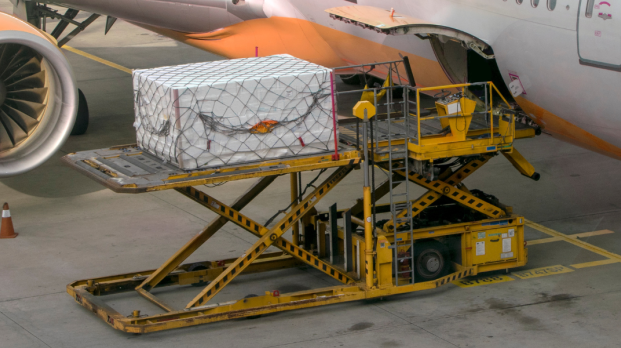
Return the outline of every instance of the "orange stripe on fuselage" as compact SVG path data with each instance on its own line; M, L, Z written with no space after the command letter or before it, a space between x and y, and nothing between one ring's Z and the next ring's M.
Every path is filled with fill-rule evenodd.
M579 127L546 110L522 97L516 97L515 100L525 112L533 116L537 119L537 123L541 125L545 131L558 138L564 141L617 159L621 159L621 149L601 139Z
M365 39L308 21L293 18L273 17L272 18L249 20L231 26L207 33L189 34L135 24L185 43L228 58L242 58L253 57L257 46L260 57L278 54L288 54L329 68L386 61L400 60L400 54L409 56L417 85L428 86L450 84L439 63Z

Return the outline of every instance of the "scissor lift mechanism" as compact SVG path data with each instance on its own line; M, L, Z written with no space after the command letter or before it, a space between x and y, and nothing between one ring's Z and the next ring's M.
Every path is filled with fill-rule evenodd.
M132 145L70 154L63 158L64 162L116 192L134 193L173 189L219 215L215 219L156 270L145 271L76 281L67 286L68 293L81 305L94 313L116 329L133 333L145 333L237 318L372 298L435 288L455 280L481 272L516 267L525 265L527 257L523 236L523 217L512 215L510 208L497 206L475 196L462 184L463 180L480 168L500 150L526 175L533 176L532 167L511 147L515 138L535 136L533 128L517 130L513 118L506 125L512 137L493 138L499 127L492 124L490 138L481 137L450 143L439 142L425 149L425 136L418 133L417 142L409 141L407 156L389 161L385 152L360 152L360 146L353 147L341 145L338 158L330 154L292 158L231 167L185 173L154 158ZM416 216L444 196L485 216L482 220L414 230L410 233L394 233L403 224L386 224L382 230L368 224L363 235L345 233L342 229L332 232L339 235L343 245L354 249L351 257L365 262L349 260L350 270L324 260L325 252L318 244L315 250L299 244L299 220L311 221L319 227L324 223L313 208L354 169L359 169L364 155L368 156L368 162L387 170L408 158L417 160L456 156L471 156L457 169L448 168L433 181L414 171L393 170L396 174L428 190L423 196L410 202L410 215ZM300 265L311 267L338 281L343 285L286 294L268 290L264 295L223 303L213 303L212 299L238 275L292 267ZM434 239L451 238L458 241L458 256L452 264L453 273L428 281L419 281L393 273L393 250L409 240L413 242ZM257 237L257 241L237 259L181 264L221 228L230 221ZM265 226L240 212L279 176L290 173L292 184L292 205L283 218L270 226ZM481 231L496 231L498 235L509 229L515 230L514 256L504 260L483 260L473 248ZM128 315L120 313L103 302L101 296L133 291L165 310L163 314L143 316L136 309ZM229 206L194 186L244 179L257 178L255 184ZM205 287L183 308L175 308L150 292L156 287L201 284ZM300 198L297 184L298 172L333 169L332 173L308 195ZM365 194L365 199L358 201L349 212L364 217L364 222L353 217L352 222L362 225L371 220L371 204ZM387 181L375 189L376 201L388 192L387 185L396 185ZM341 126L341 138L352 137L352 127ZM370 147L391 147L384 141L379 145L368 139ZM392 145L404 147L404 139L391 139ZM289 241L282 234L293 229L293 240ZM408 117L421 115L419 99L417 113L407 111ZM264 252L271 246L278 248L280 252ZM469 85L444 86L444 88L465 88ZM382 209L382 205L374 205L376 212ZM372 89L376 99L379 88ZM399 213L400 218L407 214L406 210ZM331 253L339 249L333 244ZM422 90L411 89L418 95ZM474 135L482 132L474 129Z

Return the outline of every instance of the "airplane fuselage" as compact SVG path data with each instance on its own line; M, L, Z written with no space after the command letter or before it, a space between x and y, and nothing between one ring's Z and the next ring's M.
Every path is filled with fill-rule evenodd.
M525 92L515 98L519 105L551 134L573 143L621 159L621 113L617 106L617 94L621 87L621 1L611 0L606 2L581 0L416 0L358 0L357 5L374 6L433 23L459 29L487 43L493 50L500 73L506 85L517 79ZM356 5L352 1L338 0L241 0L236 4L231 0L181 0L177 1L125 0L64 0L64 5L123 19L200 48L231 58L254 56L257 48L260 55L286 53L330 67L398 59L400 53L410 55L417 84L424 86L440 85L450 82L429 42L412 35L387 35L332 19L324 10L335 7Z

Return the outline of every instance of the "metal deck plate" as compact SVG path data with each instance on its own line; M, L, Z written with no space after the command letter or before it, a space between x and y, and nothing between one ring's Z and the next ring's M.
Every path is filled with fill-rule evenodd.
M116 192L123 193L136 193L169 189L206 184L213 184L256 177L279 175L287 173L314 170L356 164L360 161L360 153L353 148L343 145L339 146L339 160L333 160L332 153L324 153L316 155L299 156L267 161L214 168L186 171L164 162L160 159L139 149L134 145L127 145L68 154L62 158L63 163L75 169Z
M356 117L343 120L339 120L339 136L341 140L354 145L362 141L363 136L362 131L362 124ZM421 122L421 137L436 135L447 134L443 130L439 119L433 119ZM388 139L388 129L385 115L378 115L379 120L374 122L374 139L381 141ZM515 122L516 139L535 136L535 132L534 128L519 122ZM406 131L404 122L395 121L391 123L392 139L396 140L405 138ZM474 131L489 130L490 126L486 122L483 117L473 117L469 130ZM411 139L417 139L418 135L417 122L416 117L410 115L409 128L409 134ZM400 112L395 112L393 117L398 118L402 117ZM498 125L498 117L494 116L494 124ZM495 132L494 137L500 137L500 134ZM485 134L482 138L489 138L489 134ZM399 138L399 131L404 133Z

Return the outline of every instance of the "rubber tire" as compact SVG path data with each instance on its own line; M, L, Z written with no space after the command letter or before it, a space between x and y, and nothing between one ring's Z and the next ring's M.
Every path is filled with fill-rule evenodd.
M85 97L82 91L78 89L79 98L78 109L74 125L70 134L73 135L81 135L85 134L88 128L89 122L89 111L87 102Z
M415 281L416 283L434 280L442 277L448 274L449 268L449 255L448 250L444 244L434 240L422 242L414 244L415 254L414 262L415 266ZM422 258L428 253L432 253L441 257L441 261L442 263L436 272L425 272L425 269L422 269Z
M205 270L208 268L201 264L193 264L195 265L191 265L188 269L188 272L203 270ZM207 286L210 282L206 281L207 282L202 282L192 283L191 286L194 287L203 287Z
M358 74L354 74L352 75L340 75L340 78L343 83L347 85L360 85L362 82L362 80Z

